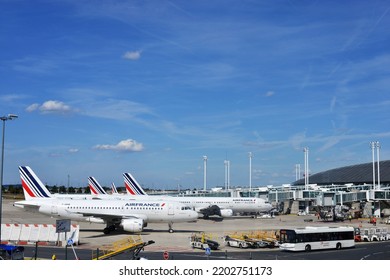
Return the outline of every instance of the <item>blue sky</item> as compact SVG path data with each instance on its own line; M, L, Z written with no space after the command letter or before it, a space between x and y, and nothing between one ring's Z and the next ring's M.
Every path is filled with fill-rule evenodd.
M309 147L309 172L314 173L338 167L372 161L369 141L380 141L380 159L389 159L390 51L390 4L386 1L217 1L126 1L58 0L48 1L0 0L0 115L17 114L18 120L6 122L4 184L20 183L17 165L30 165L45 184L65 185L86 186L88 176L94 176L103 186L114 182L119 186L123 185L122 172L132 172L140 183L149 188L174 188L179 184L184 188L203 188L203 155L207 156L207 187L223 186L225 182L224 160L230 160L230 185L235 186L249 185L249 152L253 152L252 165L252 186L278 185L295 181L295 165L299 163L304 170L304 147Z

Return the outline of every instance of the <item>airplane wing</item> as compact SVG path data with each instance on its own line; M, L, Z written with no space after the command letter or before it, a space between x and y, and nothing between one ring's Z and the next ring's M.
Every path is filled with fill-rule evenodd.
M21 201L17 201L13 203L13 206L21 208L27 208L27 207L32 209L33 208L40 209L38 208L42 205L36 201L32 200L26 201L28 200L25 200Z
M129 214L124 215L112 214L103 214L83 212L72 212L77 213L83 215L87 221L93 222L97 222L99 221L103 222L107 225L103 232L106 234L115 229L121 226L125 232L126 231L134 233L138 232L142 232L143 228L147 225L147 215L141 215L137 214L133 215Z

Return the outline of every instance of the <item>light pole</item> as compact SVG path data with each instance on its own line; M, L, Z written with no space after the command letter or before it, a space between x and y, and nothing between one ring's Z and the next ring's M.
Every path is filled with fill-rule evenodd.
M304 152L304 161L305 169L304 173L305 177L305 190L307 190L309 182L309 160L308 156L309 150L306 146L303 150Z
M374 141L370 142L370 144L372 151L372 159L373 175L373 187L371 188L376 189L375 184L375 154L374 150L375 150L376 143L377 142Z
M372 155L373 173L373 189L380 189L380 161L379 157L380 143L379 141L371 141L370 144L372 151ZM375 154L374 150L376 149L377 155L377 185L375 185Z
M19 116L13 114L9 114L6 116L0 117L0 120L3 121L2 138L2 154L1 159L0 178L0 245L1 243L1 235L2 217L2 192L3 180L3 176L4 156L4 150L5 130L5 123L6 121L15 119Z
M377 156L377 182L378 184L377 189L378 189L382 188L380 186L380 161L379 156L380 144L377 140L376 142Z
M225 174L225 190L228 190L228 161L226 160L224 160Z
M204 166L204 191L206 191L207 185L207 158L208 160L207 156L203 156Z
M249 190L251 193L252 185L252 159L253 155L252 152L250 152L248 153L249 161Z
M225 170L225 190L229 190L230 186L230 162L229 160L225 160L224 162Z

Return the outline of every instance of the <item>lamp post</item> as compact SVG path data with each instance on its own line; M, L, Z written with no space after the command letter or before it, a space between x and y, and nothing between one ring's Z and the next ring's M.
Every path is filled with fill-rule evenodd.
M377 184L377 189L378 189L382 188L380 186L381 183L380 182L380 161L379 156L380 144L377 140L376 142L377 156L377 182L378 186Z
M304 173L305 179L305 190L309 189L308 188L309 180L309 160L308 156L309 150L306 146L303 150L304 152L304 161L305 169Z
M370 144L372 152L372 159L373 175L373 184L372 189L374 190L376 189L375 182L375 151L376 143L377 142L374 141L370 142Z
M225 190L228 190L228 161L226 160L224 160L225 174L225 184L224 182L225 186Z
M0 120L3 121L2 134L2 154L1 159L0 178L0 245L1 243L1 234L2 216L2 192L3 180L3 176L4 156L4 150L5 130L5 123L6 121L15 119L19 116L13 114L9 114L6 116L0 117Z
M207 156L203 156L204 166L204 191L206 191L207 187L207 158L208 160Z
M225 190L229 190L230 186L230 162L229 160L225 160L224 162L225 170Z
M252 159L253 155L252 152L250 152L248 153L249 161L249 190L251 193L252 187Z

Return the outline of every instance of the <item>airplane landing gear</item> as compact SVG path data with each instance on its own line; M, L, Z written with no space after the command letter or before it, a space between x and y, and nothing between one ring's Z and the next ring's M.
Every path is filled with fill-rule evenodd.
M173 223L171 221L168 225L169 227L169 231L168 229L169 233L173 233L174 231L172 228Z
M116 229L115 225L111 225L109 226L108 226L103 230L104 234L109 234L111 232L116 230Z

